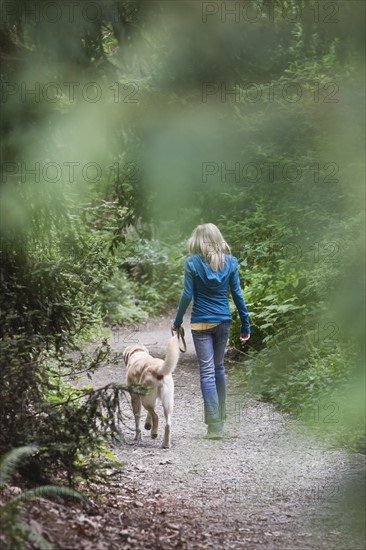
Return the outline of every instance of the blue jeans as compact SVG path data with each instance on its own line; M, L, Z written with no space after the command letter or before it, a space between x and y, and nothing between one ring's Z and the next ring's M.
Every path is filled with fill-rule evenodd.
M221 431L226 417L226 380L224 364L224 354L229 334L231 321L224 321L215 327L210 329L202 330L191 330L200 370L200 382L201 390L204 402L204 413L205 421L210 431Z

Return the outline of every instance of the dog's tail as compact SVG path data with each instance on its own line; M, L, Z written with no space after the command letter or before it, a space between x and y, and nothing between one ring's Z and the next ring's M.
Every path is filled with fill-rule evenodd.
M177 335L173 335L170 339L168 343L166 355L165 360L163 364L159 369L159 374L163 375L167 375L172 373L175 369L179 359L179 344Z

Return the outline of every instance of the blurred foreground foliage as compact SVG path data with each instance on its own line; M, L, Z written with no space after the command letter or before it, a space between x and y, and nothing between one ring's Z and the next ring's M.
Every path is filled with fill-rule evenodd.
M263 12L257 23L209 16L204 22L201 3L147 2L94 2L101 7L91 22L82 11L86 3L78 1L73 22L64 17L55 24L36 24L24 2L2 2L2 7L14 6L0 26L0 55L4 64L2 79L5 109L1 119L2 143L1 323L0 452L22 445L38 445L43 452L29 471L42 473L62 468L71 477L96 456L107 455L105 439L118 436L119 401L125 387L77 390L65 381L112 361L106 341L87 354L84 341L105 322L110 325L140 321L176 303L181 290L184 255L183 241L197 223L211 221L218 224L239 260L242 283L251 316L252 336L238 375L252 385L259 398L272 400L285 410L319 424L338 443L363 450L363 339L362 288L364 236L361 147L363 100L358 84L362 82L363 2L337 2L337 24L326 24L331 14L309 12L306 1L299 3L307 17L286 19L281 10L296 10L293 1L276 2L274 22ZM60 84L55 97L21 94L22 85L34 90L36 81L42 88L51 81ZM36 163L56 162L63 170L55 183L41 170L34 176ZM99 102L86 100L79 90L92 81L103 91ZM238 349L238 320L233 320L231 341ZM79 84L74 99L64 91L69 81ZM99 178L78 168L92 162ZM253 101L254 85L264 88L259 101ZM74 177L70 178L69 163L77 163ZM25 175L19 169L22 164L34 168ZM210 95L202 94L211 82Z

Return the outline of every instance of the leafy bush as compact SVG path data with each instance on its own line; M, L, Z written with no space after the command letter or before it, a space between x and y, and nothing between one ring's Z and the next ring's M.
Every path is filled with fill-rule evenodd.
M171 244L155 239L140 238L135 232L130 231L123 246L121 244L116 252L116 258L119 266L112 279L104 284L98 293L105 322L119 324L140 321L150 314L155 315L163 311L170 305L178 301L182 288L183 276L184 255L181 244Z
M354 285L355 275L362 273L360 252L363 240L359 231L362 221L357 215L345 223L335 226L330 218L326 243L342 243L342 261L313 262L310 269L303 257L294 265L290 258L281 256L281 247L259 255L260 261L251 263L252 242L246 247L240 263L241 277L245 284L244 289L252 324L252 337L246 346L247 357L238 374L239 378L249 384L257 398L272 401L282 410L289 412L310 424L325 437L330 436L332 441L362 451L366 451L363 426L364 420L364 410L361 397L350 400L348 395L358 395L357 386L365 384L360 367L363 350L362 341L363 325L360 301L363 291ZM235 311L230 341L237 349L241 347L238 339L240 323ZM256 233L261 237L261 227L256 227ZM249 224L252 231L255 218ZM329 303L335 304L329 313Z
M81 454L88 455L93 447L100 448L103 435L107 438L117 431L115 417L119 415L119 398L124 390L117 388L80 393L59 382L66 377L76 376L78 372L92 372L110 358L110 351L106 342L100 343L92 353L83 352L85 334L101 324L97 295L101 283L109 278L113 270L113 259L108 254L103 236L93 229L87 231L86 226L75 213L74 232L51 229L52 239L45 245L39 238L29 239L26 246L19 247L17 241L2 240L1 301L2 338L0 344L2 370L0 392L0 448L1 452L26 444L39 444L42 450L31 470L40 480L45 472L57 468L65 470L71 480ZM100 425L105 429L99 433Z
M42 452L42 467L55 474L60 471L65 472L70 484L77 474L89 477L97 468L101 468L106 463L117 462L108 448L109 443L119 441L121 434L121 427L124 420L121 407L125 394L130 390L127 386L111 383L101 388L95 389L90 385L79 389L63 382L56 376L52 379L53 383L42 403L38 405L36 415L32 417L35 424L32 437L27 439L33 440L38 444Z
M147 313L141 308L140 301L136 295L136 291L135 286L132 281L128 279L127 273L120 269L116 268L116 272L111 280L105 282L101 287L99 291L99 300L104 322L111 324L121 324L132 322L138 322L146 319Z
M248 385L257 399L274 402L281 411L285 411L306 424L333 443L345 445L358 451L365 452L364 418L360 412L359 403L351 403L349 397L354 391L355 376L357 375L356 356L349 353L349 349L323 343L320 349L314 349L313 334L304 332L301 338L298 331L290 337L278 339L276 344L257 353L250 352L237 375L239 381Z

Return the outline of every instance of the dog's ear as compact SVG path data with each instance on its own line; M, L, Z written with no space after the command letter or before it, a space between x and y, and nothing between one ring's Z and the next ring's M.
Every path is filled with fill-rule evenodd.
M126 365L127 365L128 362L131 355L137 351L148 353L148 352L147 348L143 345L137 344L139 345L133 345L126 347L123 353L123 359Z
M130 349L129 348L131 347L126 347L124 351L123 352L123 359L125 364L127 365L130 353L129 354Z

